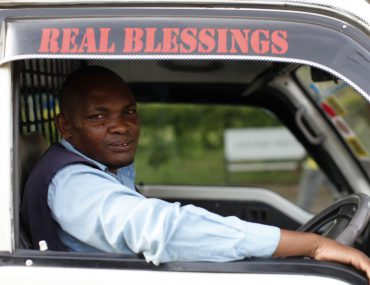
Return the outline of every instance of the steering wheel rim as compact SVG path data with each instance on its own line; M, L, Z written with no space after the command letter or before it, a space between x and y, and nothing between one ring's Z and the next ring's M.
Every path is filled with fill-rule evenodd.
M305 232L314 232L331 222L333 222L329 229L325 231L323 235L333 239L345 245L352 245L365 228L370 220L370 197L363 193L357 193L341 198L328 207L316 215L298 229L298 231ZM343 221L348 219L348 222Z

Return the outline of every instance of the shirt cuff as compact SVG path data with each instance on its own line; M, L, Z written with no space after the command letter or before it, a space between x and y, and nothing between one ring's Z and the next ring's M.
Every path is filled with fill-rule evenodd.
M280 230L278 227L248 222L244 222L244 231L246 234L245 242L244 244L245 248L246 256L251 257L271 257L276 250L280 240L280 234L281 236Z

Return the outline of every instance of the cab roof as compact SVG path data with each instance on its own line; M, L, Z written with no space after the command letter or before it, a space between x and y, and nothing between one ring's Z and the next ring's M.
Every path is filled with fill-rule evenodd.
M42 6L55 5L62 6L69 5L123 5L127 4L132 5L138 4L139 5L151 5L155 4L166 5L210 5L227 4L231 6L234 5L267 5L306 8L316 8L324 10L330 10L350 17L366 25L368 30L370 30L370 0L304 0L0 0L0 7L19 6L28 6L33 5L37 6L42 5Z

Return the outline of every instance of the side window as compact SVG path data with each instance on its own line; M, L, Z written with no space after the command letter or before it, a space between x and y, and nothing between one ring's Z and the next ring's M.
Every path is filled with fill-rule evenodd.
M260 108L231 105L220 105L139 103L141 122L141 134L138 153L136 158L137 184L165 184L260 187L272 190L309 211L319 211L335 199L336 190L318 166L288 130L271 112ZM17 63L19 88L19 109L21 172L22 185L37 158L49 144L59 139L53 120L59 109L57 95L66 76L83 63L76 60L25 60ZM343 82L312 82L309 67L304 66L296 72L299 79L323 109L328 107L345 109L345 115L341 117L341 124L351 129L352 136L347 138L348 144L368 168L370 143L367 136L370 124L363 116L357 116L358 112L369 112L368 104L357 95L356 101L349 98L351 87L343 87ZM329 94L336 94L335 100Z
M139 107L141 122L141 135L137 156L135 161L137 172L137 184L154 184L229 186L257 187L269 189L283 196L293 202L311 211L318 211L325 207L333 201L336 190L318 168L317 164L307 154L305 150L285 126L270 112L264 109L251 107L215 105L155 104L141 103Z
M19 74L18 80L19 84L19 90L20 112L19 116L20 134L25 135L32 133L37 133L43 136L48 144L58 141L59 137L54 124L54 117L59 111L58 94L64 80L70 72L80 65L79 61L63 60L27 60L20 61L17 67Z
M261 183L261 177L257 174L251 172L240 174L243 160L236 157L228 158L225 143L228 132L232 132L260 129L264 127L273 127L280 128L281 124L272 116L262 109L244 108L237 106L203 105L188 105L178 104L174 105L156 104L141 104L139 108L142 127L136 166L139 170L137 183L207 185L239 185ZM245 168L249 159L245 158ZM233 164L239 163L239 168ZM247 147L240 145L241 149ZM250 160L250 164L256 159Z
M238 105L225 105L149 103L139 102L139 109L141 120L141 134L138 152L135 160L137 171L137 184L162 184L193 185L258 187L272 190L309 211L319 211L334 200L337 191L318 166L289 131L272 113L265 109ZM27 60L18 62L19 78L19 121L21 138L20 143L22 185L37 158L49 144L59 139L53 120L59 109L57 95L66 76L83 63L76 60ZM342 116L343 120L357 135L354 140L348 139L349 144L365 165L369 165L367 155L370 144L365 134L369 128L369 121L364 120L362 116L356 117L356 111L369 112L368 104L359 103L347 98L346 92L340 91L336 82L335 90L339 94L337 101L347 109L346 116ZM308 67L301 67L297 73L298 77L318 101L318 88L325 89L328 83L316 83L315 89L310 76ZM329 102L330 97L326 96L324 102ZM39 151L33 153L33 148ZM146 66L137 65L141 68Z

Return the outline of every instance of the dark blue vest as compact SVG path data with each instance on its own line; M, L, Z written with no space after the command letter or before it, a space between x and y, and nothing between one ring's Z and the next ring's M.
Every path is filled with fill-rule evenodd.
M37 163L29 176L25 186L21 213L23 220L25 226L30 235L32 244L35 249L39 249L39 241L43 240L47 242L48 248L49 250L66 251L66 248L59 239L57 235L58 225L51 216L50 210L47 203L48 189L50 182L58 171L60 169L67 165L79 163L85 164L95 168L99 168L95 164L76 154L69 151L60 144L56 143L49 148Z

